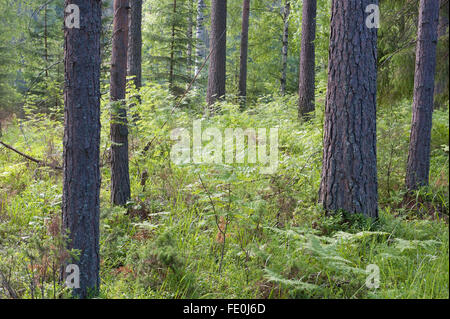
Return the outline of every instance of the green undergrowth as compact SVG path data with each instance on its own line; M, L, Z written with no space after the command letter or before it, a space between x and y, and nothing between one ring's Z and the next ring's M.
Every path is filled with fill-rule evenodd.
M152 84L141 89L142 105L130 98L130 170L132 197L126 208L111 207L109 200L109 104L102 103L101 161L102 165L101 212L101 281L100 298L449 298L448 167L448 109L434 111L430 186L408 195L403 187L411 116L409 100L390 106L380 106L378 113L378 150L380 217L374 220L341 212L327 217L317 203L321 169L323 112L323 97L317 96L318 109L313 120L301 123L297 120L295 96L262 98L242 112L236 103L223 102L216 107L221 110L207 116L203 115L201 99L194 90L178 108L173 109L175 101L164 87ZM76 252L67 252L60 246L63 240L56 230L61 212L62 172L30 162L11 151L0 147L0 269L1 273L0 298L11 297L11 290L19 298L67 298L71 294L59 281L57 267L68 256L76 257ZM202 119L202 127L231 128L278 128L279 140L278 168L274 174L261 174L261 164L194 164L174 165L169 156L175 142L170 139L170 130L181 127L191 131L193 119ZM2 141L51 165L61 165L63 128L59 117L31 113L27 119L13 119L4 132ZM379 286L369 288L366 284L371 274L374 264L379 271Z

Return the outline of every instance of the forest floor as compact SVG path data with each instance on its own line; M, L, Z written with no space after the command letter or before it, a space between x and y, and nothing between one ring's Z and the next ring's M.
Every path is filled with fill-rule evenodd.
M193 93L180 108L172 109L173 101L163 87L149 85L143 90L142 103L132 109L140 114L130 125L130 171L132 198L126 208L110 206L108 154L109 118L108 103L102 103L101 177L101 298L449 298L449 195L448 191L449 169L449 110L434 111L430 179L430 186L408 196L403 187L411 118L411 101L378 107L378 125L379 220L343 213L326 216L317 202L321 170L323 112L317 109L314 119L306 123L297 122L296 96L263 98L243 112L232 102L220 104L221 112L203 120L202 127L231 128L278 128L279 153L277 170L271 175L261 173L262 164L173 164L169 151L175 142L170 139L170 130L179 127L191 130L193 119L200 118L202 111L193 107L200 99ZM57 231L61 216L62 171L31 162L4 147L0 147L0 273L0 297L37 298L69 297L69 292L58 281L61 240ZM61 166L63 129L62 112L51 114L34 114L31 109L26 119L12 118L3 129L3 142L52 166Z

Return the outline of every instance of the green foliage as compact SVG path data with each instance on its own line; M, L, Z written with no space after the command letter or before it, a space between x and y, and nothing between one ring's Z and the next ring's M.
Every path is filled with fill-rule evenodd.
M202 127L232 128L279 127L279 168L273 175L260 175L260 164L238 165L174 165L170 159L171 146L170 131L178 126L191 130L193 120L203 117L197 93L193 92L184 103L184 108L173 108L176 102L167 86L148 82L140 91L142 104L136 98L138 92L131 87L126 103L130 108L130 170L133 198L125 208L112 207L109 203L109 165L102 166L101 211L101 298L448 298L448 150L443 146L448 139L448 110L435 111L434 118L431 186L404 200L404 172L409 136L410 102L406 101L384 108L378 113L380 201L380 219L374 220L341 212L327 217L317 204L317 195L320 182L323 110L318 108L312 121L300 124L296 119L296 96L263 96L241 113L239 106L229 101L220 103L220 112L203 119ZM26 265L51 255L53 238L45 234L45 220L50 220L61 208L61 174L26 161L18 155L2 148L0 152L0 186L1 212L0 242L2 273L13 273L9 282L22 298L39 298L54 295L51 276L46 276L43 293L27 282ZM60 121L31 110L27 121L14 119L4 136L4 141L36 157L58 164L61 154L62 126ZM110 104L105 100L102 104L102 124L101 161L106 164L109 145L108 130ZM368 289L364 283L368 275L366 266L376 264L380 270L380 288ZM56 296L70 296L59 283L55 282ZM390 166L390 183L387 187L387 174ZM1 292L9 297L3 286ZM144 171L147 176L143 184Z
M204 82L199 81L177 108L179 92L167 83L170 45L175 38L174 54L176 85L183 90L189 81L187 62L187 15L190 1L179 1L178 14L170 13L172 1L145 1L144 28L144 86L138 91L130 85L124 103L128 109L131 191L133 195L126 207L112 207L110 203L109 130L111 109L117 106L104 94L101 100L101 232L100 237L101 275L100 298L448 298L449 125L448 96L440 94L433 120L430 186L411 194L406 193L404 183L411 118L414 48L407 44L414 38L417 15L416 1L382 1L382 25L379 44L379 102L377 122L380 218L376 220L341 212L328 216L317 203L321 172L323 125L327 76L330 0L318 0L316 54L316 111L311 121L297 121L297 85L302 1L292 1L288 71L288 94L283 98L278 95L281 66L281 38L282 22L279 2L264 0L252 2L249 45L249 98L246 110L242 111L235 98L238 71L241 0L229 0L229 26L227 34L227 100L219 103L216 114L204 114ZM0 297L37 298L69 298L70 294L54 272L65 257L76 258L77 252L67 252L61 247L65 238L52 230L58 221L62 196L62 172L29 161L0 145L0 277ZM61 57L60 4L50 2L48 8L48 60L43 57L41 4L27 0L20 19L16 19L17 2L0 0L0 16L9 26L0 36L0 86L3 110L21 100L20 117L12 116L1 140L19 150L54 166L62 166L62 65L56 64L47 75L43 71ZM169 157L174 142L170 137L172 129L183 127L192 133L192 122L200 119L204 128L279 128L278 171L269 175L260 174L261 164L197 164L175 165ZM102 93L108 92L111 17L105 14L102 41ZM374 264L380 268L380 288L372 289L366 286L367 266ZM448 67L438 69L437 81L445 78ZM441 46L438 59L446 56ZM171 26L175 26L175 37L171 37Z
M177 96L182 94L186 85L192 80L193 74L193 63L195 50L193 34L195 34L194 15L194 8L192 0L162 0L154 1L152 0L145 3L144 14L144 27L143 31L144 43L144 50L143 63L144 74L150 75L149 79L153 81L159 81L162 83L169 83L171 89ZM190 27L192 28L192 33L187 33ZM190 53L188 51L188 46L192 47Z

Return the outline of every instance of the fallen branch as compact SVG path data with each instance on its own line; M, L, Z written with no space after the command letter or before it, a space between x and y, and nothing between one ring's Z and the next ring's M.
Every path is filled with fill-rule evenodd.
M20 155L28 160L33 162L39 164L40 166L49 167L56 170L62 170L62 167L46 163L43 161L32 157L28 155L21 152L9 145L4 143L5 142L0 141L0 144L6 148Z
M9 294L11 299L18 299L18 296L14 289L11 286L9 282L1 271L0 270L1 283L2 285L6 290Z

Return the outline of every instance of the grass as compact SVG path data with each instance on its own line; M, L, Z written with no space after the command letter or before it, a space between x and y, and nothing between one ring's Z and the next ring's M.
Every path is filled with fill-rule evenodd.
M177 127L192 128L192 120L202 113L194 93L188 106L172 111L167 102L168 92L162 87L149 85L144 91L142 104L135 108L141 116L130 129L130 170L133 198L125 209L109 205L109 165L102 166L101 211L101 298L449 298L448 163L448 108L434 113L430 186L407 198L403 189L410 119L410 103L406 101L390 108L380 107L378 114L378 157L380 190L380 218L376 221L343 213L326 216L317 204L317 194L320 181L323 113L319 108L313 122L297 123L295 97L266 97L242 114L234 103L221 103L222 113L204 120L203 127L279 127L279 169L274 175L259 175L258 164L238 165L174 165L170 160L170 129ZM51 272L51 263L58 260L60 238L50 230L60 216L62 173L26 161L15 153L0 148L0 270L19 298L38 298L69 297L69 292ZM3 141L38 158L57 164L62 154L62 123L47 116L35 114L26 121L12 120L3 136ZM108 104L102 106L102 162L106 157L108 146ZM371 290L366 286L368 265L376 265L380 273L380 286ZM0 298L10 297L4 284L0 289ZM141 149L155 137L154 143L146 154ZM148 176L144 188L142 184L144 170Z

